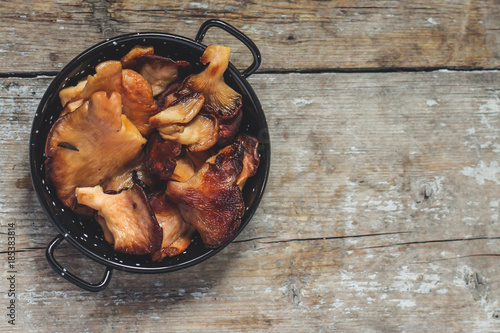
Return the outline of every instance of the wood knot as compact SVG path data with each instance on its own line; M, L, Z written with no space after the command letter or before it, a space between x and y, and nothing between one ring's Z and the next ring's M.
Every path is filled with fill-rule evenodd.
M31 180L30 175L26 175L25 177L17 179L15 184L16 188L21 189L30 190L28 191L33 191L33 188Z
M435 199L436 195L440 192L441 188L441 180L437 178L433 180L426 180L415 183L412 187L413 196L417 204L425 203L429 203Z
M492 314L492 318L496 319L500 319L500 310L495 310Z
M296 283L290 283L285 286L284 291L284 295L289 301L293 306L298 307L302 304L302 294L300 286Z
M471 294L475 301L487 300L488 288L489 290L486 279L477 272L467 267L463 273L463 278L466 286L469 290Z
M50 61L55 62L59 60L60 56L57 54L53 52L51 52L50 51L49 56Z
M434 195L434 191L432 186L429 184L427 183L423 185L421 190L421 194L424 200L428 200Z

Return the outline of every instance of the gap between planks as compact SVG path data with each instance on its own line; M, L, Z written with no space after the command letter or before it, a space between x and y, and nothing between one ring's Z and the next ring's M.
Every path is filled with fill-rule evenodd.
M365 74L384 73L419 73L447 71L450 72L496 72L500 71L500 67L483 68L475 67L430 67L414 68L398 67L396 68L329 68L307 69L280 70L276 69L264 70L255 72L253 75L263 74L267 75L272 74L278 75L295 74L324 74L347 73ZM45 72L14 72L0 73L0 79L15 78L30 78L49 77L58 75L59 71L51 71Z

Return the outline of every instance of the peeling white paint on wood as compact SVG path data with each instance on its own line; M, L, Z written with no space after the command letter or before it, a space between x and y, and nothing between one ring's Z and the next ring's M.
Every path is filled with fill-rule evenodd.
M500 173L500 165L497 161L493 161L488 164L483 161L479 161L478 165L474 167L465 167L461 172L463 175L475 178L478 185L482 185L489 181L493 182L500 185L500 180L497 176L498 173Z

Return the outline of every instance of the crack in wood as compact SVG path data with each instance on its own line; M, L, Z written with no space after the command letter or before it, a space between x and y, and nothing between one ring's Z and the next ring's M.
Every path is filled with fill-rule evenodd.
M43 71L39 72L12 72L0 73L0 79L17 78L29 78L50 77L54 77L59 73L56 71Z
M417 261L410 264L427 264L445 261L457 260L462 259L478 257L500 257L500 253L480 253L478 254L473 254L455 257L436 259L425 261Z
M14 252L15 253L31 252L33 251L44 250L47 248L45 247L35 247L31 248L23 249L11 251L0 251L0 254L5 254Z
M399 232L390 232L382 233L364 234L354 235L332 236L320 237L300 238L296 238L280 240L271 241L261 242L267 244L286 243L293 242L314 241L335 240L346 239L357 238L374 237L391 235L408 234L412 233L412 231L401 231Z
M466 241L487 240L496 240L500 239L500 237L473 237L471 238L461 238L451 239L433 240L415 241L390 244L374 246L358 248L354 249L357 250L361 250L372 249L392 247L399 246L418 245L425 244L439 243L456 242Z
M239 240L234 240L233 243L242 243L249 242L262 239L273 238L270 236L263 236L261 237L256 237L247 239Z
M408 73L448 71L453 72L482 72L486 73L491 72L498 72L500 67L490 67L486 68L474 67L400 67L396 68L328 68L306 69L301 69L283 70L275 69L259 70L252 75L257 75L261 74L266 75L308 74L337 74L350 73L365 74L388 73ZM56 71L41 71L39 72L10 72L0 73L0 79L31 78L39 78L54 77L60 72Z
M274 69L259 70L254 74L302 74L345 73L372 74L373 73L401 73L432 72L446 71L455 72L497 72L500 68L497 66L490 67L464 66L429 66L427 67L388 67L384 68L379 67L341 68L337 67L333 68L316 68L284 70Z

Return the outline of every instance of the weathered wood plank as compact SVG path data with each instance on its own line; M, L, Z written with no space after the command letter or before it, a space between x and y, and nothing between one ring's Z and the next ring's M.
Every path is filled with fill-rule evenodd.
M311 332L339 330L350 331L498 331L500 308L499 247L500 243L499 206L500 174L500 71L467 72L437 71L428 73L257 74L249 78L268 116L273 150L271 177L264 199L254 219L234 243L212 259L186 270L160 275L138 275L116 272L109 288L98 294L92 294L78 289L53 273L44 258L44 248L56 233L45 217L30 186L27 148L31 122L38 102L52 77L0 79L0 162L2 191L0 195L0 245L6 249L6 223L15 221L17 234L16 283L17 327L19 331L55 332L76 331L116 331L139 332L161 330L166 327L173 331L244 331ZM63 245L55 254L67 267L93 281L99 280L104 269ZM7 300L7 268L4 264L1 281L2 299ZM0 323L1 330L9 329L5 317Z
M356 1L227 1L173 2L164 0L151 2L135 1L72 0L52 2L28 2L16 0L0 3L0 33L2 37L0 73L25 72L56 72L75 56L90 46L107 38L126 33L142 31L162 31L194 38L199 26L207 19L218 18L228 21L240 29L256 42L263 54L262 71L346 69L429 68L498 68L500 64L500 2L496 0L373 1L360 0ZM207 35L206 43L222 43L234 45L233 61L242 69L250 63L248 50L215 29Z

